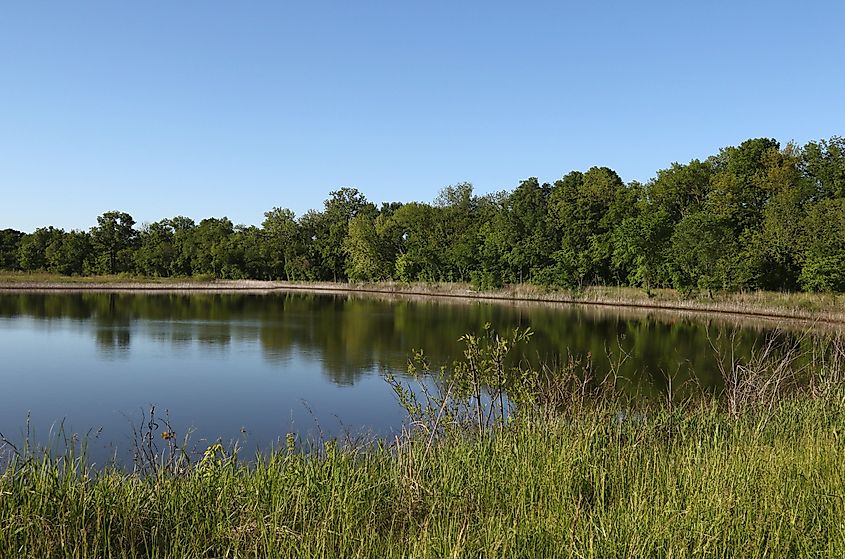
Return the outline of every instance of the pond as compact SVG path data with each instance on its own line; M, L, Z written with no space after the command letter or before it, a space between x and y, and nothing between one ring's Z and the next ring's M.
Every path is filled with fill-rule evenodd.
M670 377L676 387L691 379L707 388L717 390L721 383L714 346L746 354L772 331L772 323L736 324L691 316L624 311L583 306L377 297L348 294L319 294L296 292L248 293L30 293L0 293L0 432L12 443L28 438L39 444L55 443L57 438L87 434L90 458L102 462L112 456L124 461L133 446L133 433L152 404L168 418L179 436L189 429L198 448L212 440L237 441L244 450L268 449L292 431L304 436L364 433L387 436L400 430L404 415L384 377L387 372L403 378L413 349L423 349L434 365L447 364L462 356L461 335L481 332L487 322L500 332L527 326L535 332L529 344L518 351L530 362L559 362L572 355L590 359L599 373L616 366L634 391L645 395L663 392Z

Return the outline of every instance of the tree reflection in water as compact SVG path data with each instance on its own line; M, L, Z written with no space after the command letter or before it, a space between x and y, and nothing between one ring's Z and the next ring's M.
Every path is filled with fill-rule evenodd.
M698 317L569 306L428 299L379 298L352 294L315 294L298 292L250 293L82 293L25 293L0 295L0 318L29 317L44 321L70 320L93 324L97 347L107 356L129 355L136 337L170 345L175 351L197 342L207 351L225 351L233 344L258 344L264 360L284 367L294 351L317 357L330 381L340 385L351 385L373 370L404 371L412 349L424 349L434 363L448 364L461 356L462 346L458 339L465 333L479 332L487 322L503 333L515 327L530 327L535 333L529 345L522 350L522 358L534 364L557 362L573 355L591 359L596 370L602 373L621 363L619 373L631 380L631 389L646 394L664 390L670 376L675 386L693 378L704 387L717 389L721 381L712 344L724 349L729 343L741 357L772 330L765 324L738 325ZM783 345L792 344L800 333L779 332Z

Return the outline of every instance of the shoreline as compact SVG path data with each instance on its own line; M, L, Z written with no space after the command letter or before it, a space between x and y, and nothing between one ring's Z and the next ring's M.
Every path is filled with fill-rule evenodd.
M46 292L195 293L249 293L262 294L287 291L296 292L386 295L404 297L418 297L500 302L521 302L614 308L647 311L660 311L795 321L806 323L845 324L845 297L834 294L774 293L762 292L718 294L711 300L696 298L684 298L672 290L656 290L651 297L641 290L631 288L593 287L580 292L547 290L535 286L521 285L490 291L473 290L468 284L405 284L393 282L370 283L296 282L253 280L165 281L130 279L68 278L68 281L30 281L22 277L13 281L0 278L0 293Z

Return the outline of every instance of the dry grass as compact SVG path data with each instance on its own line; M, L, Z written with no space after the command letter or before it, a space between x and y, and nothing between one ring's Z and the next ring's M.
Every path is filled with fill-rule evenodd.
M675 290L666 289L654 290L650 293L631 287L589 287L577 291L548 289L528 284L515 285L496 290L478 291L468 284L454 283L403 283L399 282L351 283L315 282L311 283L267 282L266 286L294 290L375 293L380 294L426 296L472 300L520 301L546 303L585 304L608 307L742 315L763 318L780 318L794 320L845 323L845 294L829 294L764 292L716 293L712 299L704 295L686 296Z
M67 276L45 273L31 273L1 272L0 277L0 291L156 291L242 291L246 290L261 291L278 288L279 283L257 280L218 280L202 276L174 278L156 278L128 275L98 276Z
M294 282L248 280L216 280L208 278L150 278L131 276L68 277L51 274L37 274L6 272L0 274L0 290L114 290L155 291L170 290L201 291L248 291L291 290L317 292L362 293L401 296L422 296L464 300L517 301L601 306L634 309L653 309L667 311L704 313L839 324L845 323L845 294L792 293L759 291L755 292L715 293L712 298L702 294L686 296L676 290L658 289L647 293L640 289L625 287L588 287L581 290L552 290L528 284L515 285L495 290L479 291L464 283L406 283L389 281L374 283Z

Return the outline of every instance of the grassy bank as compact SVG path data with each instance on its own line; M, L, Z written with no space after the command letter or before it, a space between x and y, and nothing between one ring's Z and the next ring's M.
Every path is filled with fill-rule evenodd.
M648 291L627 287L590 286L579 290L550 289L528 284L515 285L493 290L477 291L467 284L453 283L429 284L406 284L391 282L372 284L313 284L313 286L328 289L343 289L402 294L412 294L515 301L533 301L564 304L585 304L624 307L733 314L767 317L838 322L845 322L845 295L833 293L741 292L716 292L711 295L700 293L685 294L673 289L656 289Z
M455 298L467 300L533 301L554 304L586 304L626 308L657 309L672 311L718 313L836 323L845 323L845 295L832 293L743 292L704 294L686 294L670 289L644 290L625 287L589 287L579 290L554 290L526 284L516 285L494 290L478 291L468 284L456 283L412 283L390 282L368 283L298 282L244 280L216 280L206 277L178 278L151 278L121 275L71 277L45 273L40 274L0 272L0 290L181 290L248 291L263 292L282 289L310 291L374 293L379 294Z
M618 393L613 376L594 377L574 363L553 372L502 368L512 342L490 333L466 337L466 360L456 363L437 390L422 395L393 384L409 415L409 431L391 441L302 443L291 436L286 447L258 457L240 457L216 444L194 458L180 454L168 432L140 432L139 463L134 471L87 468L84 459L14 450L0 478L0 557L433 557L842 557L845 550L845 344L837 337L819 347L812 362L778 351L762 351L757 358L724 366L725 391L716 397L702 393L685 400L637 402ZM506 403L496 398L500 387L515 395ZM418 356L415 367L425 367L425 360ZM157 442L164 450L146 452ZM500 406L517 406L508 415ZM489 398L481 404L482 387Z
M175 284L201 285L214 283L214 278L210 276L182 277L151 277L126 274L112 275L80 276L69 276L45 272L22 272L0 271L0 286L9 288L34 286L47 288L53 286L112 286L135 285L167 286Z
M757 410L732 419L713 404L655 414L632 421L620 420L617 408L593 407L570 419L518 421L488 437L448 437L430 446L424 439L406 439L390 447L337 448L328 443L318 454L281 451L248 466L219 454L184 475L161 473L147 477L117 472L90 472L79 461L47 458L16 462L0 478L0 557L655 557L841 557L845 551L845 419L841 400L790 399L767 411Z

